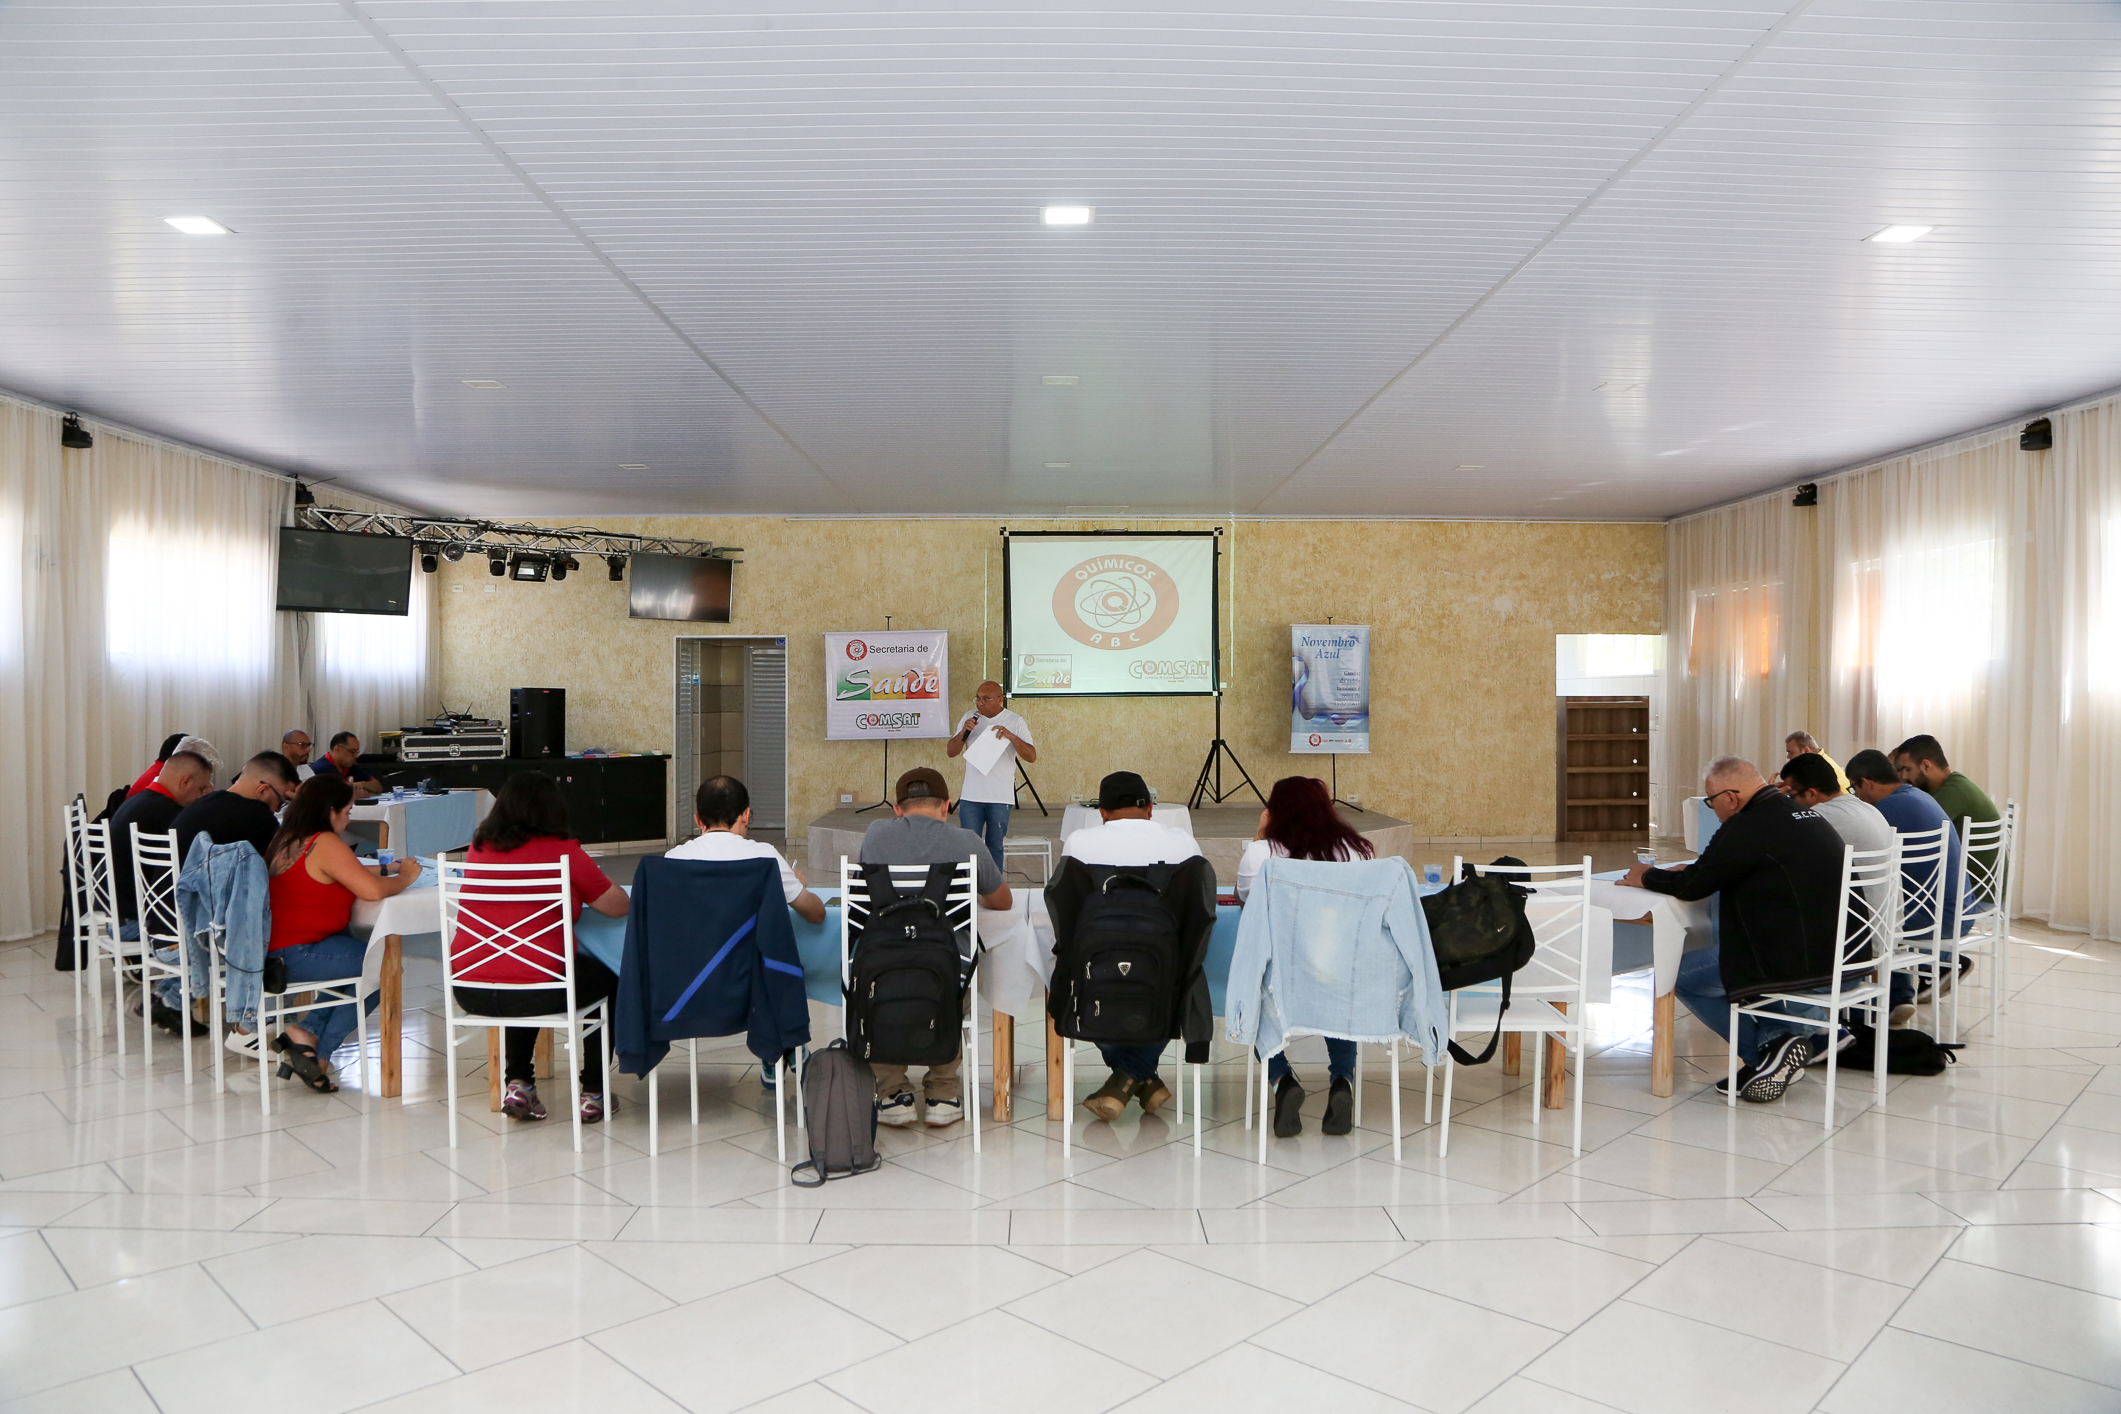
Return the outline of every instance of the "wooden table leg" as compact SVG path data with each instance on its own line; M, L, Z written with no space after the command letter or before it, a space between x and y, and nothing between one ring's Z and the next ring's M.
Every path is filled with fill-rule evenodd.
M993 1120L997 1123L1008 1123L1011 1117L1014 1058L1014 1017L995 1010L992 1014L992 1047L991 1068L993 1092Z
M1674 1089L1674 1037L1676 1013L1676 994L1671 991L1655 996L1653 1006L1653 1037L1651 1083L1651 1094L1658 1097L1671 1097Z
M1550 1035L1544 1037L1544 1057L1546 1068L1544 1083L1544 1104L1547 1109L1563 1109L1563 1093L1565 1082L1566 1048L1558 1037ZM1556 1009L1565 1013L1567 1004L1555 1002Z
M502 1107L503 1092L502 1087L503 1062L502 1055L502 1029L489 1027L486 1031L489 1078L489 1112L499 1112Z
M1514 1031L1505 1034L1503 1038L1502 1061L1504 1074L1514 1076L1521 1073L1521 1058L1523 1033Z
M1068 1118L1066 1100L1063 1091L1062 1041L1049 1014L1046 1020L1047 1116L1049 1122L1058 1119L1065 1123Z
M399 1098L402 1093L402 1029L403 1015L402 936L386 934L380 967L378 1017L381 1083L380 1094L386 1098Z

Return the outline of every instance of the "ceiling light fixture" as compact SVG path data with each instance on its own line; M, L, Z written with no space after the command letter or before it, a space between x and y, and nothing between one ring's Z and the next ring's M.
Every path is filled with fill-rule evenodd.
M632 472L646 471L650 469L649 464L620 464L617 469Z
M509 578L521 582L545 582L552 567L547 557L541 553L517 551L511 555L508 566Z
M1047 386L1076 386L1079 381L1079 375L1044 375L1042 379L1043 384Z
M625 576L626 558L620 555L611 555L606 557L608 569L608 577L611 582L623 582Z
M1043 464L1046 469L1066 469L1072 467L1073 463L1068 461L1048 461Z
M460 380L465 387L481 390L500 390L505 389L507 385L497 380L489 379L466 379Z
M164 223L187 235L208 236L232 234L230 230L213 219L202 216L185 216L166 218Z
M1460 464L1453 469L1460 472L1480 471L1485 469L1485 464Z
M433 546L424 543L419 546L420 552L419 558L421 570L425 573L430 574L437 573L439 566L438 557Z
M1095 208L1083 205L1051 205L1041 208L1041 222L1047 226L1086 226L1093 223Z
M508 561L506 553L500 550L490 550L488 554L489 564L489 574L493 577L505 577L508 572Z
M451 563L458 563L464 558L465 548L462 543L453 541L446 544L441 551L444 559Z
M1920 239L1935 230L1934 226L1920 225L1892 225L1865 239L1872 243L1897 244L1910 243Z

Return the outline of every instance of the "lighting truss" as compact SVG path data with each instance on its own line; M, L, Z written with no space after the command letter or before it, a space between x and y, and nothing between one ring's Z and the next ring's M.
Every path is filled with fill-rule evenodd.
M581 556L655 554L734 560L743 548L698 541L607 532L588 527L554 527L458 518L364 512L314 505L297 506L297 519L302 528L410 538L438 551L455 544L473 552L529 550L571 552Z

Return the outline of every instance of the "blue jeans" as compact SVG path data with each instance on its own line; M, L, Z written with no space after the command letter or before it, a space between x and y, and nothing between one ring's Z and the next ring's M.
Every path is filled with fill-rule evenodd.
M284 960L290 993L303 990L297 983L359 976L367 944L349 933L339 933L309 944L277 950L269 955ZM327 1061L354 1028L356 1017L343 992L320 992L313 1007L294 1023L315 1035L318 1059ZM366 1000L364 1010L373 1014L381 994L371 993ZM333 1005L323 1005L326 996L339 998Z
M1679 967L1674 988L1675 995L1697 1019L1728 1041L1730 1034L1730 1006L1720 973L1720 944L1685 952ZM1765 1047L1784 1034L1821 1034L1810 1028L1779 1026L1750 1015L1741 1016L1737 1050L1742 1064L1756 1061ZM1823 1019L1826 1009L1783 1003L1776 1006L1790 1015L1806 1015Z
M1325 1038L1329 1060L1329 1078L1347 1080L1352 1084L1357 1056L1357 1042L1329 1037ZM1274 1083L1291 1074L1291 1068L1284 1051L1267 1059L1268 1078Z
M1007 803L960 801L958 808L960 825L981 836L998 868L1002 866L1003 844L1013 807Z
M1117 1046L1099 1045L1100 1052L1106 1064L1114 1071L1131 1080L1144 1080L1156 1075L1164 1047L1162 1043L1152 1046Z

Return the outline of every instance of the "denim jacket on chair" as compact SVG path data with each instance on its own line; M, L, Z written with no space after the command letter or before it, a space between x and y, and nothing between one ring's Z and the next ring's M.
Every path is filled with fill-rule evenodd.
M1290 1036L1311 1034L1360 1041L1385 1041L1402 1036L1420 1045L1432 1065L1443 1055L1445 1005L1428 930L1411 866L1397 857L1371 861L1323 862L1268 859L1244 909L1230 969L1225 1009L1227 1037L1236 1042L1255 1042L1260 1055L1275 1055Z
M219 933L227 964L225 1013L228 1021L246 1029L255 1029L260 985L270 931L269 882L264 860L249 842L217 844L203 832L195 837L177 881L176 893L182 929L187 942L195 990L203 995L203 979L209 975L209 935Z

